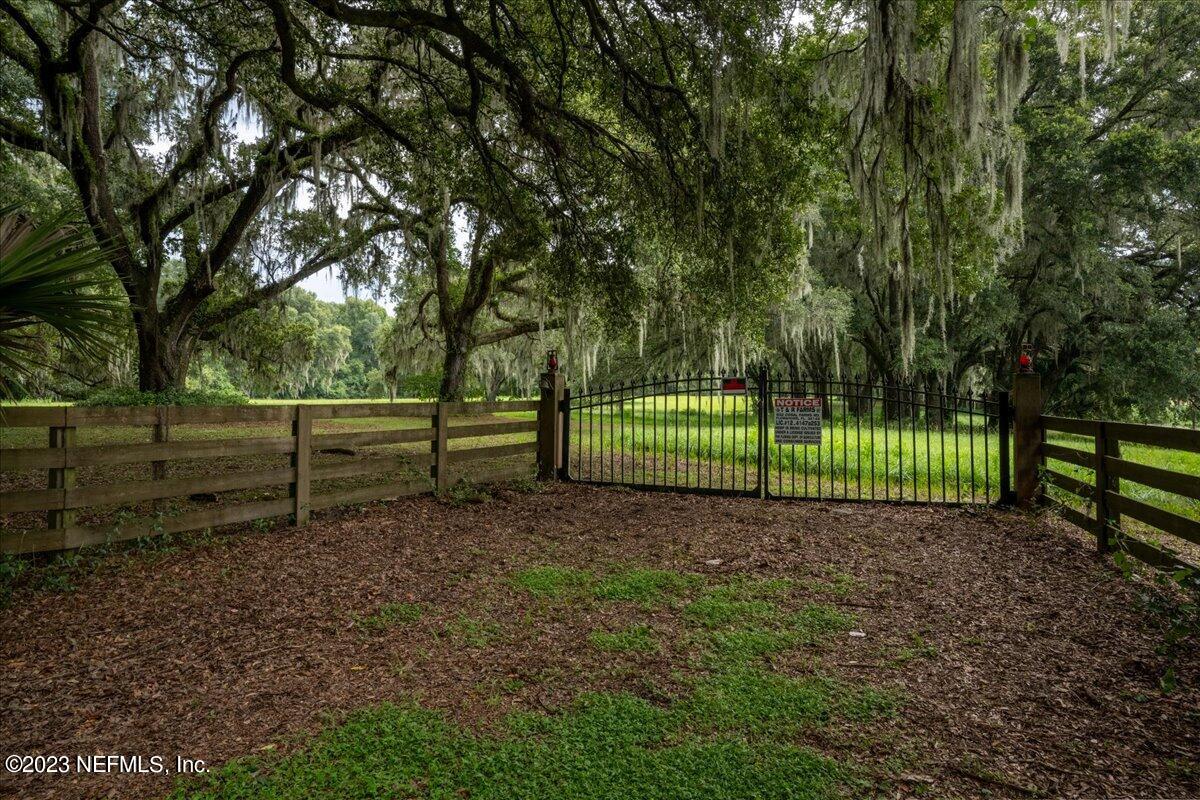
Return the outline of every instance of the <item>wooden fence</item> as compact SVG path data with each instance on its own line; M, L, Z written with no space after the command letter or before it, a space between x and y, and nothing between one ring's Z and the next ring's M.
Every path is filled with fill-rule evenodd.
M0 553L37 553L288 516L298 525L306 525L313 510L448 489L460 476L481 482L533 476L532 458L514 465L513 458L537 452L538 440L455 448L451 440L479 439L540 431L537 419L500 418L455 425L454 417L536 411L547 404L532 400L489 402L387 403L205 407L13 407L0 409L0 428L8 435L23 427L48 429L47 447L5 446L0 449L0 477L5 478L0 497ZM172 439L172 431L188 425L228 427L231 433L248 425L275 426L281 435L196 439ZM83 485L76 482L82 468L149 464L149 472L140 478ZM416 418L415 425L385 429L314 432L314 421L379 421L395 417ZM113 427L150 429L150 441L80 444L80 434ZM343 459L314 459L314 454L358 455L359 448L429 442L428 452L410 451ZM228 496L274 486L280 496L229 503ZM168 462L202 463L199 474L168 478ZM45 484L29 489L28 472L45 470ZM108 513L98 522L99 509L133 506L141 513L133 517L128 510ZM44 525L29 525L29 512L45 512ZM382 476L384 481L346 487L344 483ZM162 511L162 501L177 500L169 514ZM17 471L28 474L24 482L8 480ZM335 484L329 489L313 492L313 483ZM492 461L491 469L473 470L478 462ZM208 502L195 509L194 498L203 495ZM10 522L25 513L25 524ZM273 456L281 463L265 464ZM88 525L76 521L88 515Z
M1096 536L1098 548L1102 552L1117 548L1153 566L1166 570L1196 569L1197 565L1147 541L1132 530L1135 526L1123 524L1127 517L1148 528L1200 545L1200 521L1151 504L1122 493L1122 481L1131 482L1192 501L1200 501L1200 475L1183 473L1122 458L1122 442L1153 446L1167 450L1200 453L1200 430L1151 425L1080 419L1041 415L1042 440L1039 449L1043 481L1083 501L1084 511L1048 497L1042 499L1066 519ZM1090 438L1087 450L1044 441L1047 431ZM1090 471L1090 480L1067 474L1048 462L1060 462Z
M1200 474L1179 471L1160 465L1182 454L1200 453L1200 432L1196 429L1044 415L1040 377L1032 371L1020 371L1014 377L1012 397L1014 425L1014 499L1024 507L1049 506L1067 520L1096 536L1098 551L1120 550L1156 568L1172 571L1186 570L1194 583L1200 580ZM1122 443L1155 448L1154 454L1133 458L1122 454ZM1050 496L1049 487L1061 490L1063 501ZM1058 442L1046 441L1051 433ZM1081 437L1087 442L1073 447ZM1179 513L1161 505L1173 506Z

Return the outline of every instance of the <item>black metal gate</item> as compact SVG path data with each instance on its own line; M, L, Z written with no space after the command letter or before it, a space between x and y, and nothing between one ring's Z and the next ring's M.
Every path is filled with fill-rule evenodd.
M574 394L568 389L564 400L563 477L573 481L647 489L777 498L952 504L988 504L1010 499L1009 450L1010 411L1007 392L984 396L950 394L929 389L848 381L780 378L761 370L747 376L723 376L711 372L687 376L661 376L637 383L620 383ZM808 445L776 440L777 407L808 406Z

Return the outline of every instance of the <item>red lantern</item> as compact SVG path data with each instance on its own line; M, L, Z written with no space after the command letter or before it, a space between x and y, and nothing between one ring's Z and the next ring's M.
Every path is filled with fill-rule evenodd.
M1030 344L1024 344L1018 359L1018 371L1022 373L1033 373L1033 354L1034 347Z
M550 350L547 355L547 370L552 373L557 372L559 363L557 358L556 351Z

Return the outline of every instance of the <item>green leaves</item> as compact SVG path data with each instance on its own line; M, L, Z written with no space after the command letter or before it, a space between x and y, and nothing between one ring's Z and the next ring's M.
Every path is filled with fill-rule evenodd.
M83 358L98 359L114 351L113 337L122 328L125 303L114 291L115 282L108 271L107 255L95 245L90 230L71 226L67 214L61 214L41 224L22 215L15 204L0 209L0 392L6 393L41 362L43 346L36 334L39 324L50 327Z

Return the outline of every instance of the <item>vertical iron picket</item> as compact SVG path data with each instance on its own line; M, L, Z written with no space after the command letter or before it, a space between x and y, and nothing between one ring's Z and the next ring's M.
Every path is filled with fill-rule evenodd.
M661 489L781 498L964 504L1006 502L1010 492L1010 409L1007 395L951 394L912 383L891 385L853 381L846 378L814 380L808 377L774 377L763 367L746 373L744 390L725 394L723 379L715 369L696 375L657 375L642 383L624 381L565 396L561 409L564 426L558 474L566 480ZM820 441L810 444L774 441L774 399L812 397L821 400ZM992 494L992 436L999 446L998 491ZM934 447L940 468L941 492L935 491ZM953 441L954 453L947 458L948 435ZM892 476L892 457L896 458L897 474Z

